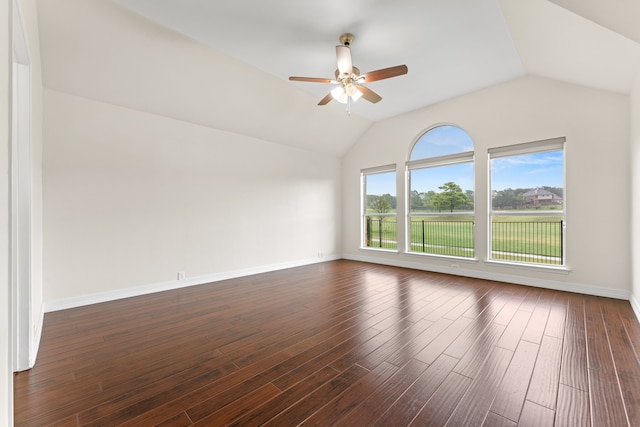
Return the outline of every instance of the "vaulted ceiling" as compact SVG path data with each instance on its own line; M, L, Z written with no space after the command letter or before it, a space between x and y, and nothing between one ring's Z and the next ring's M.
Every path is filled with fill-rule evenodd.
M640 64L640 28L632 17L640 16L640 1L622 0L614 3L595 0L409 0L394 2L371 0L304 2L293 0L246 0L226 1L190 0L38 0L39 25L44 87L273 142L340 156L372 123L529 74L621 93L629 93ZM290 82L288 76L332 77L336 67L335 46L341 33L352 32L356 38L352 46L353 63L364 72L401 64L409 66L408 75L369 84L384 99L375 105L360 99L348 116L343 105L333 102L321 108L315 105L332 87L327 84Z

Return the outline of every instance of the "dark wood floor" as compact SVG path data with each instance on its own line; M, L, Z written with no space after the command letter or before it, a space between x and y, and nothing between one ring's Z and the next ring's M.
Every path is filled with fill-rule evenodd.
M439 426L640 426L640 327L628 302L349 261L337 261L46 314L39 358L33 370L15 376L15 417L17 425L166 426L209 425Z

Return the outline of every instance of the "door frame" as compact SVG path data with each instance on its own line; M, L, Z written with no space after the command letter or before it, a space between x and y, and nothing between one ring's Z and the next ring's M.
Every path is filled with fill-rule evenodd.
M33 174L31 130L31 64L28 46L19 4L18 0L12 0L12 60L11 79L12 85L11 98L11 122L12 134L10 148L10 282L12 311L11 321L13 371L29 370L35 364L35 350L33 346L35 332L30 332L33 321L32 296L32 264L31 260L32 242L31 232L32 224L32 178Z

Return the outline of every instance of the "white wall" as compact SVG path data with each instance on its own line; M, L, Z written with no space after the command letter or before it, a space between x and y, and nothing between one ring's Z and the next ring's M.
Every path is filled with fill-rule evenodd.
M623 298L628 297L630 289L630 266L629 137L629 113L627 96L582 87L536 77L526 77L375 124L345 156L343 162L343 229L343 252L345 257L480 277L601 294ZM474 263L461 262L459 270L452 268L451 261L414 255L386 253L360 249L360 202L359 173L361 169L397 162L398 176L404 177L404 166L413 140L427 128L440 123L452 123L467 131L475 142L476 238L476 254L479 261ZM487 253L487 196L488 187L487 148L566 136L566 168L567 264L571 271L567 274L554 273L485 264ZM399 230L404 226L403 202L399 201ZM404 182L401 178L397 195L404 195Z
M174 281L181 270L189 278L248 271L317 261L321 259L339 256L341 199L339 158L266 142L261 140L87 99L46 89L44 96L44 132L46 136L44 151L44 240L45 304L49 309L85 303L101 293L107 299L118 291Z
M632 231L631 236L631 253L632 297L631 302L637 316L640 318L640 72L639 70L630 98L631 153L630 157L631 163L631 213L632 217L631 222Z

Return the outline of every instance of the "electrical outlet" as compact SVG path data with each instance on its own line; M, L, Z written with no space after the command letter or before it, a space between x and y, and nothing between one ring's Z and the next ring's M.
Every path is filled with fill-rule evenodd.
M186 273L184 271L180 271L179 273L178 271L178 280L184 280L186 276Z

